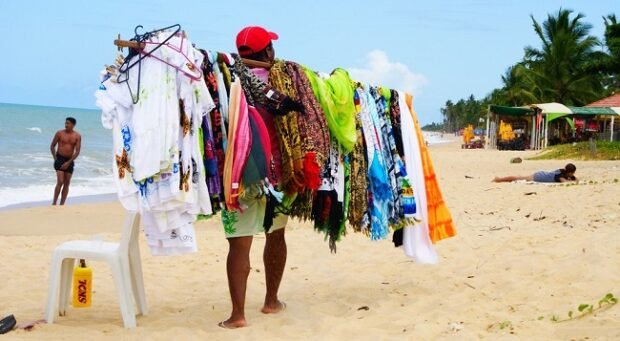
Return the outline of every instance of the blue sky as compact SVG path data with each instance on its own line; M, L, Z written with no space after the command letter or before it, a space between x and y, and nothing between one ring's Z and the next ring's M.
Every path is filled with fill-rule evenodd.
M275 45L278 57L298 62L320 71L330 71L336 67L347 67L358 80L414 91L415 106L422 123L441 120L440 109L447 99L457 100L472 94L479 98L501 84L500 75L512 64L521 59L525 45L540 46L533 30L530 13L540 22L561 7L584 13L593 27L592 34L601 38L604 30L602 16L612 13L620 14L620 2L616 0L564 1L555 0L517 1L500 0L392 1L295 1L291 0L229 1L84 1L70 0L48 1L4 1L0 1L0 27L4 35L0 41L0 102L88 108L95 108L93 94L97 86L98 75L104 64L112 62L116 51L111 42L119 32L124 38L131 38L135 25L142 24L147 30L179 23L198 47L222 51L233 51L235 34L246 25L261 25L279 34L280 38Z

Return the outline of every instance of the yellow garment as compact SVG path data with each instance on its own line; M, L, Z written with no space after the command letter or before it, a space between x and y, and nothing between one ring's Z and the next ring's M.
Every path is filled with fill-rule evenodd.
M432 242L435 243L440 240L454 236L456 233L451 215L449 210L443 199L436 176L427 146L424 142L423 135L416 115L412 105L412 96L407 93L406 98L407 104L411 112L416 129L416 134L418 138L420 151L422 160L427 201L429 235Z
M504 123L502 119L500 122L499 133L501 141L510 141L514 139L515 137L512 127L510 123Z
M300 138L298 123L298 112L291 112L287 115L274 117L274 123L280 147L281 157L281 180L280 188L290 195L302 191L304 187L304 171L303 167L304 155L302 149L302 142ZM297 92L292 83L291 77L286 72L286 65L284 61L278 60L272 66L269 73L269 83L273 88L294 100L298 100Z
M463 131L463 139L465 144L468 144L474 137L474 130L472 125L470 123Z

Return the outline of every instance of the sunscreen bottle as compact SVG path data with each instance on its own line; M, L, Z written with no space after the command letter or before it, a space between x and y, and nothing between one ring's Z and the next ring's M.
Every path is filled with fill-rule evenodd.
M72 303L73 307L79 308L90 307L92 303L92 269L86 266L84 259L80 259L80 263L79 266L75 267L73 274L73 292Z

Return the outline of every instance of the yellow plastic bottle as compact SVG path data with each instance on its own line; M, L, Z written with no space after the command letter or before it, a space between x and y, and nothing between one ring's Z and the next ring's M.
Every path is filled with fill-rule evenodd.
M80 308L90 307L92 303L92 269L86 266L84 259L80 259L80 265L74 269L73 278L73 296L72 303L73 307Z

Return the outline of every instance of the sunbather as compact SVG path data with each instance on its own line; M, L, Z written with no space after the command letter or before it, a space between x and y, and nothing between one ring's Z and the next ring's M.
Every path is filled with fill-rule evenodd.
M527 176L517 176L495 177L493 182L510 182L518 180L524 180L529 181L550 183L557 182L563 182L578 181L574 175L576 168L574 164L568 163L563 169L559 169L554 171L539 171L531 175Z

